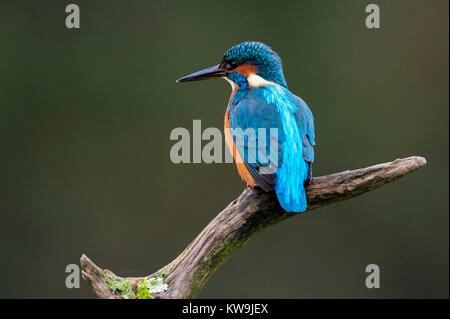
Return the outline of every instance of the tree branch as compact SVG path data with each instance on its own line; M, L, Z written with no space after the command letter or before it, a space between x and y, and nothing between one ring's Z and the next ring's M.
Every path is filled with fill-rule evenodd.
M152 298L193 298L197 295L214 272L238 249L246 243L252 236L268 227L298 214L285 212L280 206L274 193L266 193L260 190L246 188L243 193L214 218L176 259L152 275L144 277L123 278L117 276L108 270L103 270L96 266L86 255L81 256L82 277L100 298L142 297L142 293L135 295L137 291L137 284L149 278L162 278L167 287L164 291L151 294ZM306 190L308 201L307 211L336 202L352 198L391 182L427 164L424 157L414 156L365 168L314 178ZM127 287L132 289L131 295L123 293Z

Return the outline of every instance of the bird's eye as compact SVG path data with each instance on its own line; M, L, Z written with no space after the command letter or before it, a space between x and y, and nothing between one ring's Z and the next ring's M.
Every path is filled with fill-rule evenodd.
M230 71L234 69L238 66L238 63L235 61L230 61L228 62L227 62L223 64L223 68L224 68L228 71Z

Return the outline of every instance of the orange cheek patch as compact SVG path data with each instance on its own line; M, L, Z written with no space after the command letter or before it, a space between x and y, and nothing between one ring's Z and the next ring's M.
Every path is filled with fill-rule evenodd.
M249 64L246 63L236 68L235 70L239 73L245 77L247 77L252 74L256 74L258 70L256 66Z

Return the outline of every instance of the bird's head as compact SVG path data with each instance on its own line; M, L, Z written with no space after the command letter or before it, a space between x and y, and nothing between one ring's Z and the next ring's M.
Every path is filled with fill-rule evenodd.
M286 82L283 75L281 59L269 46L259 42L243 42L232 47L226 51L222 58L221 63L212 67L191 74L177 80L177 82L183 82L203 80L217 78L224 78L234 85L242 89L276 84L281 85L286 87Z

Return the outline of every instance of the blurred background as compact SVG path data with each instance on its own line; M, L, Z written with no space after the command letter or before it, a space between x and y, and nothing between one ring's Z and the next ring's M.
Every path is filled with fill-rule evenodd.
M223 128L223 118L231 87L222 80L175 84L176 78L218 63L227 48L248 39L267 43L282 56L288 87L308 103L316 118L316 160L313 171L316 176L362 167L413 155L425 156L429 165L405 178L362 196L290 219L257 235L222 266L206 285L199 298L448 298L449 276L449 126L448 1L221 1L74 1L81 9L81 28L69 30L65 26L67 1L0 1L0 253L0 298L92 298L96 297L83 281L80 289L66 289L66 264L77 264L83 252L99 265L124 276L148 275L174 259L213 217L245 188L232 164L173 164L169 158L171 130L179 126L192 130L192 119L202 119L202 126ZM376 2L381 8L381 29L367 29L364 24L367 4ZM365 266L374 262L381 268L381 289L365 288Z

